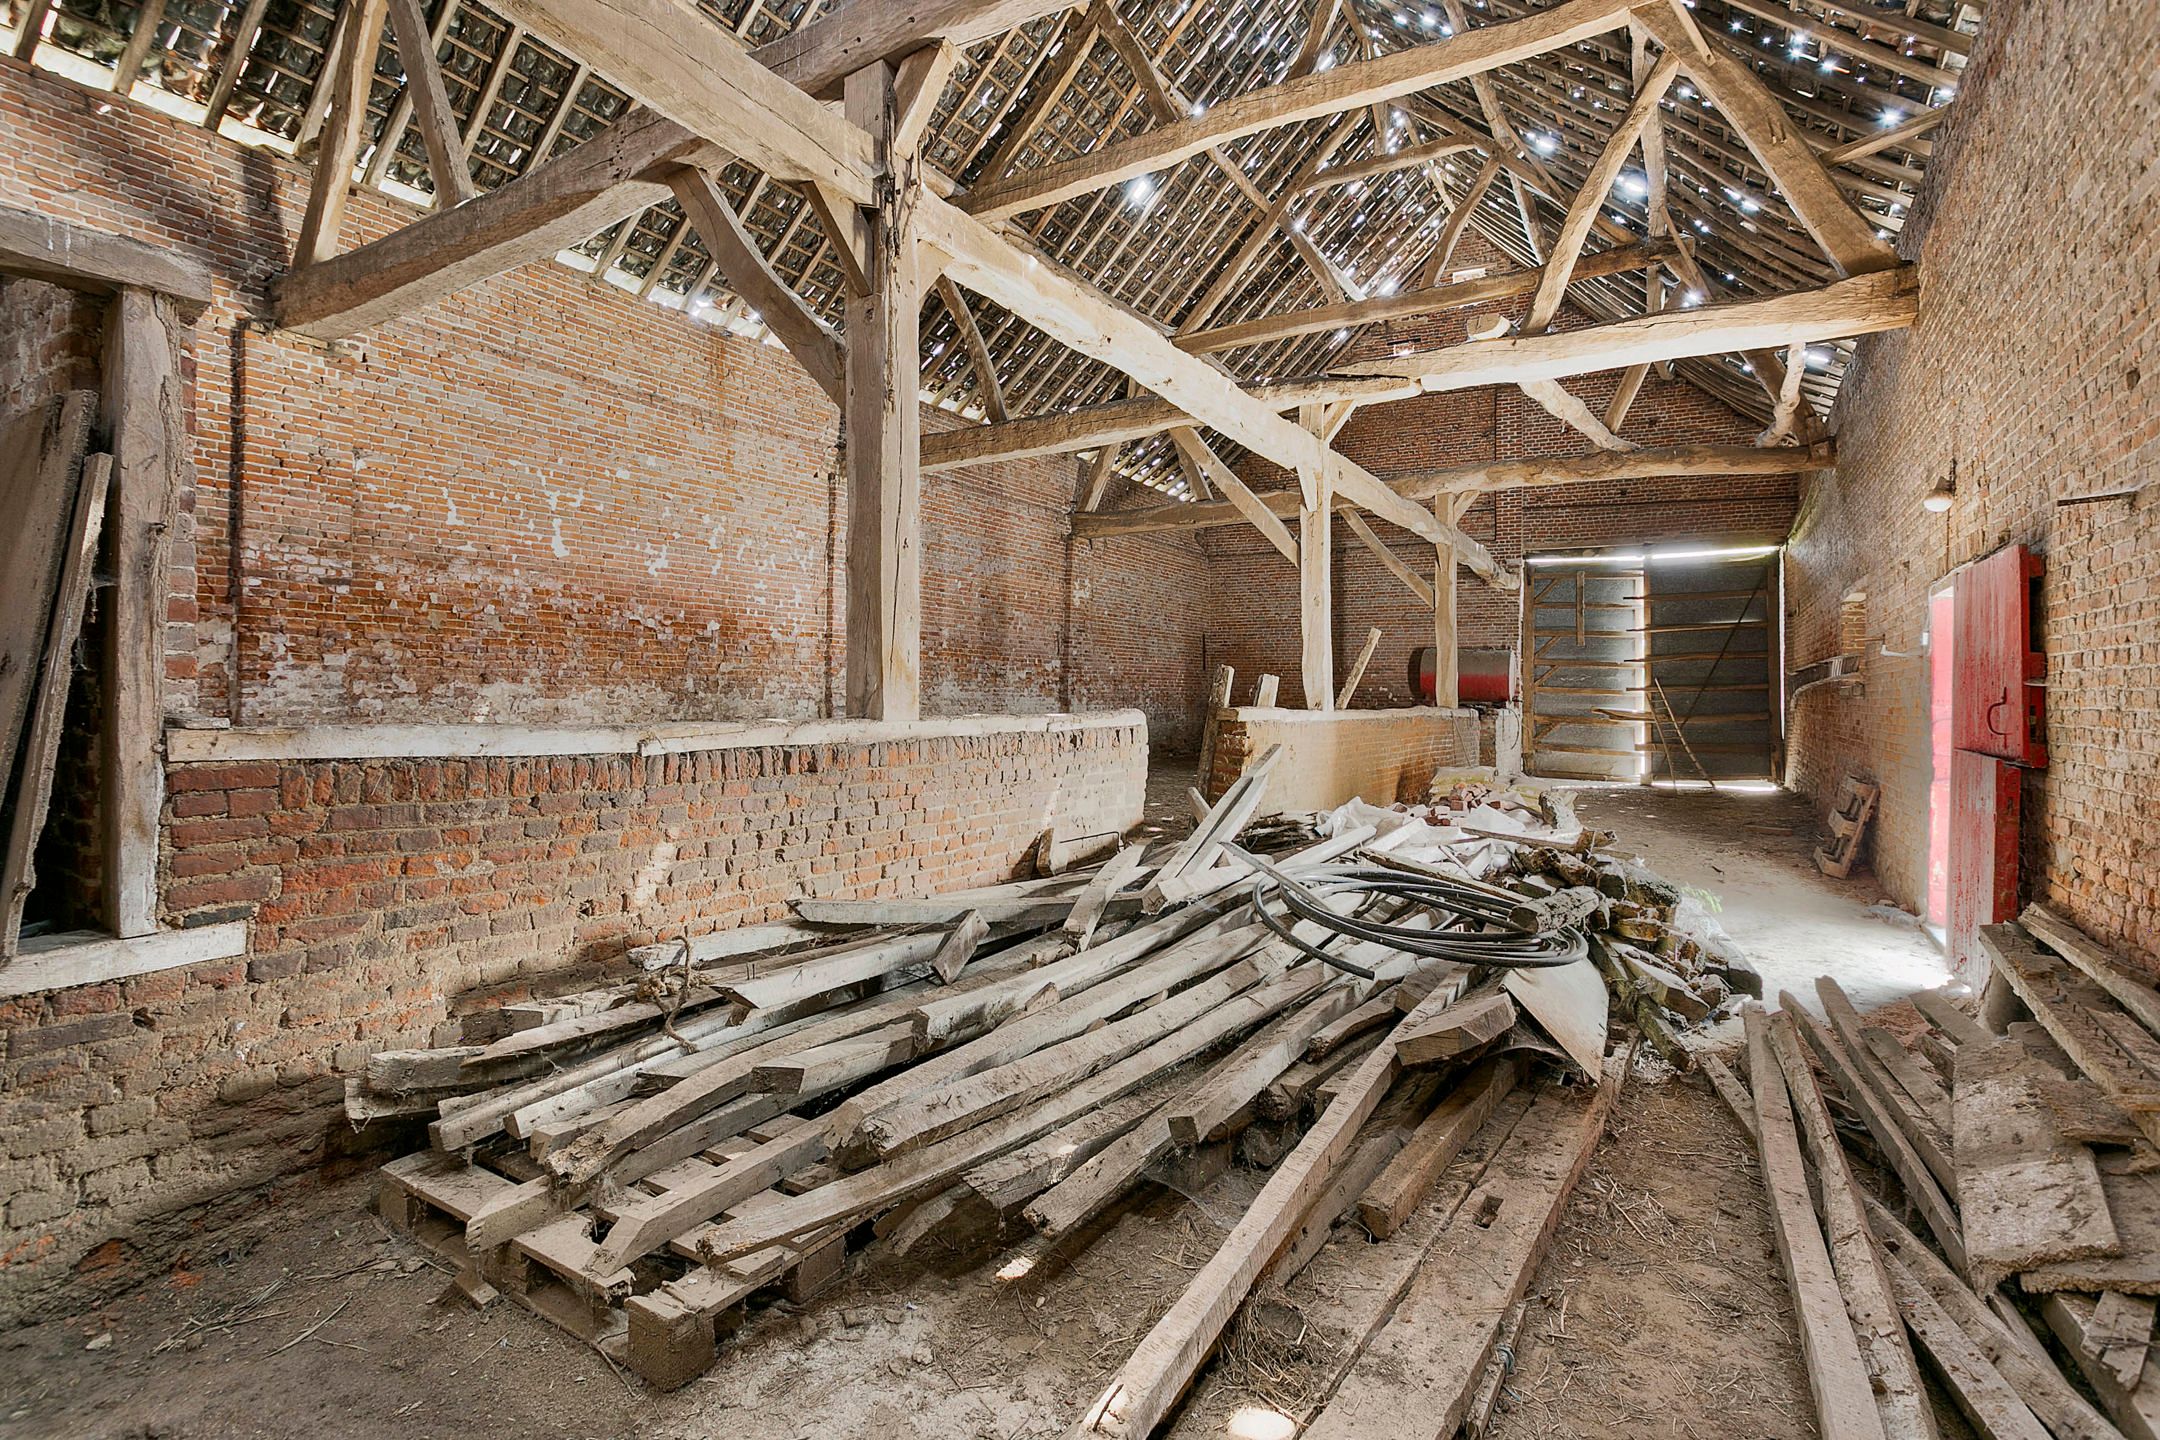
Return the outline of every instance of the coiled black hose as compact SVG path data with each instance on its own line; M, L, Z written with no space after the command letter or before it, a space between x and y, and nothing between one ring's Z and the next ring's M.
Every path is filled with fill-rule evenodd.
M1532 935L1507 926L1511 902L1474 883L1389 869L1342 866L1317 867L1291 875L1257 857L1235 851L1260 873L1252 889L1251 906L1262 924L1302 952L1339 969L1371 979L1375 973L1298 937L1268 906L1268 891L1275 890L1292 917L1333 932L1320 946L1339 938L1378 944L1420 957L1504 968L1549 968L1588 958L1587 940L1580 928L1568 927ZM1398 908L1427 910L1440 918L1443 928L1428 929L1368 919L1362 912L1374 901L1398 901ZM1362 896L1360 904L1346 915L1327 902L1348 895Z

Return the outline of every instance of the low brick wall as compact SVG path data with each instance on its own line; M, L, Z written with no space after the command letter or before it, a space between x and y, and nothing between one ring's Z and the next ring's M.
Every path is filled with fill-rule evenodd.
M238 958L0 1001L0 1324L57 1307L56 1285L74 1273L92 1277L67 1294L70 1307L181 1257L210 1200L241 1208L257 1186L318 1167L352 1139L339 1113L343 1081L375 1050L428 1043L477 1000L566 984L631 945L782 918L797 895L912 895L1015 878L1051 816L1081 832L1128 828L1141 818L1149 736L1136 710L1089 716L990 717L889 727L846 723L539 732L502 727L348 727L324 730L172 732L162 880L166 923L183 928L247 920L248 952Z
M1377 805L1423 800L1435 770L1479 764L1479 722L1472 709L1417 708L1323 712L1242 706L1219 713L1208 785L1208 798L1218 797L1252 760L1277 743L1285 752L1273 771L1260 813L1270 814L1331 809L1356 796Z

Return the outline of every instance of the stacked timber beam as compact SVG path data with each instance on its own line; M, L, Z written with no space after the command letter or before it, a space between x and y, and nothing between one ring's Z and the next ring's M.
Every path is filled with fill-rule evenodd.
M2160 1251L2160 990L2054 912L2036 905L2019 922L1985 927L1980 940L1990 965L1984 1024L1940 990L1912 997L1929 1027L1911 1049L1883 1024L1864 1018L1832 978L1819 979L1812 1012L1788 992L1777 1014L1747 1011L1748 1088L1714 1059L1705 1067L1758 1145L1823 1435L1924 1437L1936 1433L1916 1359L1923 1356L1976 1434L1993 1439L2160 1437L2160 1371L2152 1356ZM1877 1160L1903 1194L1912 1227L1856 1183L1855 1164ZM1856 1117L1872 1146L1848 1155L1832 1106Z
M917 900L800 901L795 922L633 951L621 982L467 1016L459 1045L377 1054L348 1091L352 1119L424 1121L431 1144L382 1168L382 1213L451 1263L468 1300L508 1296L664 1388L694 1379L770 1293L805 1299L844 1276L851 1248L905 1254L927 1241L985 1251L1005 1284L1056 1283L1045 1258L1087 1243L1155 1177L1217 1175L1237 1157L1268 1174L1229 1236L1079 1424L1088 1433L1145 1435L1167 1416L1257 1285L1286 1283L1341 1228L1391 1244L1405 1317L1366 1320L1376 1358L1340 1367L1340 1413L1316 1404L1316 1426L1408 1403L1389 1388L1404 1356L1469 1399L1613 1103L1629 1054L1606 1055L1605 995L1575 926L1535 897L1449 870L1461 883L1525 907L1520 924L1380 896L1362 914L1413 938L1538 938L1569 950L1595 1001L1557 981L1521 989L1505 968L1425 954L1299 918L1284 896L1349 860L1403 859L1406 837L1449 837L1500 854L1456 824L1352 829L1266 860L1237 845L1272 770L1265 756L1176 845L1123 847L1096 866ZM1476 1147L1506 1223L1452 1193L1442 1216L1428 1203L1441 1176ZM1473 1316L1459 1327L1432 1323L1463 1305L1454 1277L1467 1264L1480 1276ZM1569 837L1545 826L1534 843L1556 849Z

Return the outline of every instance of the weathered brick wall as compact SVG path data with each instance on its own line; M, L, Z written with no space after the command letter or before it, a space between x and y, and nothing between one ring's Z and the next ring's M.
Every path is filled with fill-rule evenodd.
M1510 564L1529 553L1672 541L1773 543L1784 538L1795 510L1797 486L1792 477L1643 480L1499 492L1480 499L1460 522L1464 530ZM1588 452L1592 445L1511 385L1433 394L1360 412L1343 430L1336 447L1383 479L1430 468ZM1301 704L1296 573L1250 526L1201 531L1214 595L1207 628L1208 664L1229 663L1239 670L1236 698L1246 699L1259 672L1280 674L1285 704ZM1433 644L1431 611L1339 522L1334 533L1334 639L1338 685L1374 625L1384 636L1353 703L1367 708L1411 705L1407 662L1412 650ZM1750 442L1761 427L1690 384L1664 381L1653 372L1645 381L1619 433L1645 447ZM1514 647L1519 639L1518 599L1463 570L1458 577L1458 633L1465 646ZM1497 315L1520 319L1527 297L1394 324L1362 345L1377 357L1394 343L1451 344L1465 340L1467 328ZM1415 572L1431 577L1432 548L1384 522L1372 527ZM1617 371L1570 379L1565 384L1601 416L1619 379ZM1499 254L1474 236L1463 245L1458 266L1505 265ZM1258 461L1244 472L1257 489L1291 484L1288 473ZM1562 314L1562 329L1590 323L1571 307Z
M904 895L1013 879L1052 814L1081 833L1126 828L1139 821L1147 761L1146 726L1134 711L1077 721L995 722L972 734L758 746L641 756L632 732L620 752L488 759L234 760L170 765L162 899L170 925L251 920L248 954L235 960L0 1001L0 1319L93 1300L95 1289L55 1290L71 1275L134 1280L186 1248L192 1207L320 1164L339 1145L341 1082L375 1049L429 1043L463 999L546 987L639 943L781 918L798 894Z
M1424 801L1436 770L1479 763L1478 714L1468 709L1413 708L1347 711L1323 715L1293 709L1238 707L1219 716L1206 789L1210 799L1219 797L1252 761L1277 744L1284 750L1271 774L1259 814L1330 810L1355 797L1377 805Z
M264 328L268 280L282 269L306 199L307 168L0 59L0 187L14 204L194 253L214 268L219 292L183 362L192 384L198 505L176 554L175 678L202 677L201 708L246 723L387 720L586 722L825 715L837 709L844 663L845 502L837 471L838 412L779 348L729 335L549 262L496 278L335 350ZM930 713L1064 708L1085 670L1091 694L1164 714L1188 712L1198 689L1153 665L1123 677L1119 652L1081 654L1096 628L1073 623L1074 564L1065 553L1074 463L1051 459L925 477L924 687ZM1089 556L1083 578L1099 604L1121 610L1123 587L1156 585L1113 550ZM354 245L413 218L397 201L356 190L344 237Z
M66 390L99 388L98 360L103 304L94 297L36 281L0 276L0 416L35 406Z
M2160 199L2152 183L2160 152L2146 80L2160 70L2160 11L2123 0L2068 7L2015 0L1992 11L1899 249L1923 266L1923 307L1912 330L1865 339L1836 413L1840 467L1807 495L1789 555L1790 661L1801 666L1838 652L1841 600L1854 589L1866 592L1865 694L1829 685L1800 698L1792 738L1792 782L1827 806L1842 773L1853 771L1883 784L1870 846L1878 878L1903 903L1917 906L1925 896L1929 778L1926 660L1921 655L1928 591L1958 567L2017 541L2043 554L2050 770L2026 778L2024 890L2057 906L2123 953L2160 970L2160 651L2153 574L2160 537L2154 494L2088 505L2064 501L2150 482L2160 461L2154 318L2160 295ZM1926 514L1919 501L1933 480L1955 475L1957 501L1947 515Z

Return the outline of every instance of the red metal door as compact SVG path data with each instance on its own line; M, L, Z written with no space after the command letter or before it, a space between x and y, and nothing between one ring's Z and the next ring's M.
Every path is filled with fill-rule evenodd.
M2032 597L2042 562L2021 545L2011 545L1975 564L1958 577L1955 589L1955 663L1957 671L1953 728L1956 749L1992 756L2034 768L2044 768L2044 657L2035 644Z
M1953 969L1960 977L1976 980L1986 972L1976 935L1981 926L2011 920L2018 911L2020 770L2005 761L1960 750L1952 763L1949 885L1947 938Z

